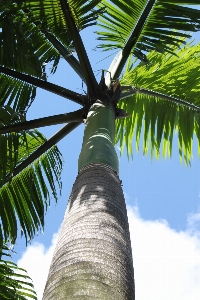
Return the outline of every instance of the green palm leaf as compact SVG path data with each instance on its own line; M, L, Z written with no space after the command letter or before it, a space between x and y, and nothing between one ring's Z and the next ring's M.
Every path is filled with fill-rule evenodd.
M24 9L28 9L32 12L32 17L36 22L39 21L48 28L52 32L60 35L67 32L68 27L67 26L61 4L62 1L58 0L29 1L17 0L19 1L14 1L17 3L17 7ZM89 26L93 25L97 18L101 10L94 8L99 4L100 0L93 0L89 1L81 0L70 0L66 2L68 2L73 17L79 30L81 30ZM62 28L62 32L57 31Z
M191 37L190 33L193 32L198 31L200 27L199 11L185 6L194 4L199 5L199 1L179 1L161 1L149 0L135 1L131 0L127 1L121 0L110 0L112 1L102 0L101 5L106 7L106 14L99 17L99 25L107 30L103 32L99 32L99 40L109 41L109 44L103 44L100 46L107 50L119 48L123 49L126 43L129 42L134 48L135 52L142 55L142 50L149 52L154 49L160 52L170 50L167 45L179 43L179 37ZM137 26L139 31L135 31ZM146 15L144 13L146 9ZM189 33L184 33L184 31Z
M12 173L16 166L24 160L28 156L34 151L42 144L46 141L45 137L36 130L30 130L26 132L16 132L18 133L13 132L6 134L0 136L0 161L1 165L0 178L0 182L1 186L4 182L3 181L6 177L7 174ZM25 121L23 114L17 113L11 108L7 105L3 107L0 106L0 127L12 124L16 124L20 121Z
M3 299L11 299L26 300L27 298L32 299L37 299L36 292L35 294L33 283L32 285L31 280L24 269L20 268L18 268L16 264L11 261L7 259L2 259L2 256L11 257L8 246L5 242L0 250L0 298Z
M123 49L123 56L119 67L114 77L115 80L120 74L127 59L131 52L139 59L147 63L148 61L146 53L153 50L162 53L167 52L172 53L171 50L170 45L179 45L180 38L186 37L191 37L191 33L200 30L200 23L199 10L186 7L186 4L190 5L194 4L199 5L199 1L173 1L145 0L137 1L131 0L127 1L123 0L110 0L112 1L103 0L100 5L102 7L106 7L106 13L99 17L98 24L105 30L97 32L99 36L98 39L105 42L99 45L99 47L105 50L118 49Z
M194 45L190 43L180 49L176 49L177 56L170 54L163 55L153 51L149 53L147 57L153 63L149 66L142 63L128 64L121 81L122 86L126 84L124 88L124 97L120 104L120 108L125 109L132 117L121 120L118 120L117 129L117 137L116 141L120 141L120 147L123 148L126 144L128 155L132 155L132 140L135 135L136 141L136 149L139 150L141 134L143 131L143 151L146 155L151 148L151 155L158 157L161 151L165 158L167 154L171 157L172 151L172 143L174 135L178 132L178 138L180 158L184 158L185 162L188 164L192 156L192 149L193 135L196 135L200 149L199 115L200 107L200 86L199 82L200 62L199 56L200 50L200 44ZM129 97L126 91L129 85L133 90L129 92ZM170 50L176 50L172 46ZM169 90L169 94L165 93Z
M49 32L55 36L61 41L63 45L69 49L73 47L72 44L72 39L67 26L65 18L65 14L62 7L62 1L57 0L29 1L25 1L19 0L15 2L10 10L16 15L20 13L29 25L27 26L36 25L38 32ZM68 2L72 16L79 30L82 30L87 27L96 24L96 20L102 9L94 9L99 4L100 0L85 1L81 0L77 0L75 1L68 1ZM8 12L5 13L8 14Z
M36 25L29 21L28 17L22 11L14 10L12 5L9 11L9 8L5 14L4 10L0 15L0 44L1 48L0 55L0 62L2 66L7 67L32 76L46 80L46 68L45 66L51 63L51 72L55 71L60 58L60 54L45 37L42 33L36 26ZM15 110L27 110L35 98L36 94L36 88L26 83L0 73L0 91L1 105L7 104L12 106Z
M49 206L52 195L57 201L57 195L55 181L57 180L61 189L60 176L60 154L57 148L53 147L31 165L30 165L16 176L9 182L3 185L0 190L0 202L1 206L0 219L1 217L3 235L4 239L10 238L14 242L18 233L18 225L17 220L19 220L21 230L21 234L23 234L28 242L32 238L37 234L39 230L44 228L44 216L45 212ZM49 191L50 188L51 194Z
M31 20L26 13L21 10L11 9L10 11L2 12L0 16L0 24L1 28L0 37L0 41L2 49L0 58L1 60L1 65L23 72L27 74L36 76L45 79L45 71L44 64L51 62L57 64L60 56L58 52L52 46L45 37L36 25Z
M0 136L0 186L1 186L0 193L0 216L2 232L1 238L6 240L9 238L14 242L17 236L18 220L23 234L28 242L44 225L44 214L48 207L52 195L57 202L57 189L55 183L56 181L60 190L61 188L60 175L62 168L62 160L60 152L55 146L46 152L16 176L12 175L15 170L26 158L43 144L46 140L42 134L35 130L31 130L26 132L4 134ZM17 122L24 117L13 113L15 112L8 106L1 109L1 126ZM53 192L49 193L48 187Z
M30 106L34 100L36 96L36 87L33 86L22 81L10 77L3 74L0 74L0 105L3 106L5 105L12 106L14 110L23 113L27 112L27 110Z
M78 62L72 55L74 50L71 35L68 29L62 7L60 1L56 0L52 1L16 1L12 4L4 0L1 4L0 8L2 11L0 15L0 44L1 48L0 57L0 62L2 66L6 67L46 80L48 71L47 68L51 70L51 74L55 72L61 55L65 58L81 77L84 81L84 76ZM0 93L1 99L1 105L7 104L12 106L16 110L27 110L35 98L36 91L34 87L26 83L10 77L6 75L0 74L1 89ZM95 23L98 15L102 10L95 9L100 0L94 0L92 1L69 1L71 12L79 31Z

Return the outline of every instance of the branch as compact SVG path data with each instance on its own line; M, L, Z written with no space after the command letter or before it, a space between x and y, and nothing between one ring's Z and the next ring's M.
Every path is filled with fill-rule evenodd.
M7 175L5 180L4 184L11 180L12 178L18 174L30 164L34 162L33 161L39 158L42 154L48 150L54 145L57 143L68 134L78 126L82 123L79 122L75 122L68 124L63 127L56 133L51 137L42 145L26 159L20 164L15 168L13 172Z
M119 62L118 66L112 79L114 80L118 78L120 78L119 77L128 58L133 48L136 44L146 21L156 1L157 0L149 0L146 6L137 23L126 44L122 52L121 60Z
M168 101L191 108L196 111L199 112L200 112L200 107L195 105L191 103L174 97L170 96L157 92L150 90L149 90L142 88L132 87L128 87L122 86L122 88L132 89L130 91L122 92L120 99L121 100L132 95L137 94L135 93L145 94L151 96L157 97L162 99Z
M73 18L71 15L70 9L69 5L66 0L60 0L61 7L64 15L65 19L67 25L73 41L81 66L83 70L84 75L89 92L93 98L96 98L98 90L98 84L94 75L91 65L81 38Z
M12 70L8 68L0 66L0 72L4 74L8 75L12 77L20 80L27 83L31 84L35 86L43 89L63 97L66 98L67 98L81 105L83 105L84 101L83 101L86 97L67 89L62 87L31 76L30 75L26 75L17 71Z
M65 123L78 122L82 122L83 118L82 116L83 112L83 110L82 109L69 113L52 116L37 119L23 122L17 123L7 126L0 128L0 134L3 134L12 132L16 132L36 128L53 125Z

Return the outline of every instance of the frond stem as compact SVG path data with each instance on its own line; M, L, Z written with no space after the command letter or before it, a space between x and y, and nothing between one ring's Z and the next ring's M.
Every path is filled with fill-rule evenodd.
M72 38L73 40L74 46L76 50L81 66L83 70L84 75L89 92L93 99L95 99L97 95L98 91L98 84L95 77L88 57L85 48L78 30L71 13L69 5L66 0L60 0L61 7L65 18L65 20Z
M151 96L160 98L167 101L170 101L177 104L187 106L185 107L191 108L199 113L200 113L200 107L195 105L191 103L174 97L166 95L161 93L146 89L132 86L127 87L123 86L122 87L122 88L131 89L128 91L122 92L120 99L121 100L137 93L144 94Z
M62 56L65 60L73 69L85 83L85 78L81 68L81 66L79 62L66 47L64 47L58 39L51 33L46 30L41 30L41 31Z
M47 126L65 123L78 122L82 122L83 118L82 116L83 112L83 110L81 109L76 111L64 114L56 115L37 119L23 122L17 123L7 126L1 127L0 130L0 134L10 133L11 132L15 132L33 129L33 128L37 128Z
M147 19L156 1L157 0L149 0L137 23L126 44L124 48L123 50L122 48L122 58L118 66L114 76L113 75L113 80L117 79L120 75L131 52L133 48L136 44Z
M6 178L4 184L11 180L12 178L18 174L30 164L34 162L33 161L39 158L42 154L48 150L54 145L57 143L68 134L78 126L82 123L80 122L74 122L69 124L68 124L63 127L56 133L51 137L42 145L26 159L14 169L14 171L6 176Z
M8 68L0 66L0 73L11 76L12 77L20 80L27 83L31 84L35 86L43 89L58 95L65 98L72 100L72 101L81 105L85 104L84 103L84 99L87 97L67 89L52 83L33 77L29 75L24 74L17 71L12 70Z

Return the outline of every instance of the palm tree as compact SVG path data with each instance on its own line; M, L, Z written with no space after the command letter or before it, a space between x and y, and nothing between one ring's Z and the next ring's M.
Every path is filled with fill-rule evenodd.
M78 175L73 186L45 289L43 299L135 299L135 293L133 265L126 207L119 177L118 160L114 146L117 142L122 150L126 146L128 155L132 155L132 140L136 136L136 147L139 147L141 132L144 132L143 152L147 153L149 147L152 155L158 156L162 148L163 156L171 155L173 135L178 130L179 152L187 164L191 161L193 135L195 134L200 144L199 110L199 79L200 75L199 52L200 45L185 42L191 37L190 32L198 31L200 27L199 11L187 5L198 5L199 1L139 0L104 0L78 1L66 0L14 1L2 0L0 4L1 46L0 134L0 158L2 167L0 171L1 188L0 192L1 246L8 240L14 243L18 234L18 223L27 241L33 238L40 228L44 227L44 214L48 207L51 196L58 200L58 191L61 187L60 175L62 168L62 156L55 144L84 121L85 125L82 149L78 161ZM35 99L37 86L81 105L82 109L65 114L27 121L26 116L27 111ZM81 30L96 24L100 26L96 36L100 42L99 49L118 51L108 70L103 70L100 82L96 80L80 34ZM70 65L87 87L86 95L79 94L69 89L48 82L45 65L51 62L54 74L61 57ZM35 128L63 123L68 123L61 130L48 140ZM72 54L75 49L78 58Z

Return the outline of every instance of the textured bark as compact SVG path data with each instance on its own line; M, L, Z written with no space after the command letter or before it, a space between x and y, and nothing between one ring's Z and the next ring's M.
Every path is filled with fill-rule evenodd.
M135 299L134 294L134 280L132 255L126 207L120 181L117 174L108 166L100 164L89 164L80 171L73 186L65 216L51 265L49 274L44 293L43 300L56 300L65 299L69 300L82 299L88 299L131 300Z

